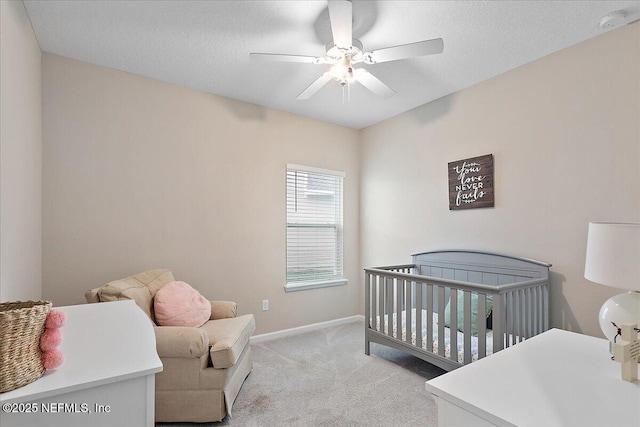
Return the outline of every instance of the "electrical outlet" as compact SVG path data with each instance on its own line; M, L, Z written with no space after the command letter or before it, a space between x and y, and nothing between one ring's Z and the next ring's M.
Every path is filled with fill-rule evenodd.
M269 300L263 300L262 303L262 311L268 311L269 309Z

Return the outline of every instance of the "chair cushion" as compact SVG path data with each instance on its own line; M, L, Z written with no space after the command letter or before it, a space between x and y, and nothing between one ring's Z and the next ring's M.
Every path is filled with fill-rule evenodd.
M233 366L249 341L250 337L255 330L255 322L253 314L249 314L231 318L211 320L200 327L205 330L209 339L211 360L215 369L223 369Z
M168 283L164 286L155 294L154 301L154 307L157 324L163 326L177 326L198 327L203 325L211 316L212 307L210 302L196 290L186 283L182 281L176 281Z
M175 280L172 271L167 269L156 269L147 271L122 279L110 282L98 290L99 302L105 302L132 299L155 323L155 317L153 305L153 297L160 288L166 284Z

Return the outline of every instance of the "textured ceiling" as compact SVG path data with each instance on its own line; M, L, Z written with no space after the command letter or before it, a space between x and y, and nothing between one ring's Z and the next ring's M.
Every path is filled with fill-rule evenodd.
M208 92L355 128L363 128L605 32L599 26L600 19L607 13L622 9L627 12L626 23L640 19L640 1L353 1L353 35L369 50L434 38L444 38L444 54L364 66L398 93L389 99L380 99L358 84L351 85L350 101L343 103L340 85L332 81L309 100L299 101L296 96L327 69L328 65L254 62L249 60L249 52L283 53L316 56L324 56L326 44L332 40L326 1L34 1L24 1L42 51L48 52L165 81Z

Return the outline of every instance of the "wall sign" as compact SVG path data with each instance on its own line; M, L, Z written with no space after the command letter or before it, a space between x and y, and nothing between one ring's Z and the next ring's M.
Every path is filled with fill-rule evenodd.
M489 207L494 207L494 192L493 179L494 175L493 162L493 155L490 154L482 156L476 157L452 162L448 163L449 199L449 209L454 210Z

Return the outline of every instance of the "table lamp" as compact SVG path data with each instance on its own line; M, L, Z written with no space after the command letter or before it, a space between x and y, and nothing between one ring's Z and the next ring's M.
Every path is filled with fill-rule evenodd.
M627 290L628 292L616 295L605 302L602 306L599 313L599 323L604 334L610 342L610 351L618 338L619 328L624 323L631 323L640 324L640 223L617 223L591 222L589 225L584 278L603 285Z

